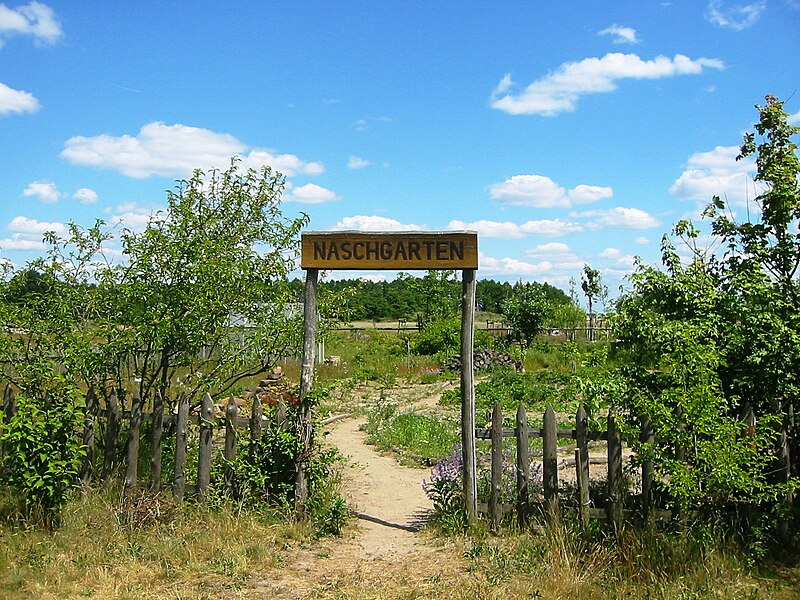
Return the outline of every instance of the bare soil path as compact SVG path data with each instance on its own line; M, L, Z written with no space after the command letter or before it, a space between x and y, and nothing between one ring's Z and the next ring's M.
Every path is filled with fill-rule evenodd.
M433 540L420 529L429 513L430 503L422 488L422 481L430 476L430 470L402 466L391 456L381 455L364 442L366 434L358 429L364 420L348 418L329 425L326 431L326 442L338 447L348 461L344 471L344 494L356 518L354 526L343 533L342 537L322 540L314 544L289 550L288 557L272 578L259 581L246 597L259 597L258 591L265 592L264 597L293 598L359 597L368 598L384 597L390 589L394 595L401 589L413 590L416 598L437 597L446 583L464 575L463 558L453 549L442 546L445 542Z

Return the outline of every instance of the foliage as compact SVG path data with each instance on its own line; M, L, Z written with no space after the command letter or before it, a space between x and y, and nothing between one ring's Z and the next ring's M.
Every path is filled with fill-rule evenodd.
M43 524L50 528L59 524L63 508L78 485L78 474L85 451L76 435L76 430L82 418L80 394L65 381L56 379L45 399L32 398L20 393L16 398L16 412L8 421L3 423L0 439L4 452L0 482L14 490L23 505L24 516L29 522Z
M519 282L513 286L511 295L507 298L503 305L503 313L513 329L515 334L525 347L530 347L536 335L540 333L552 311L552 305L548 301L542 286L536 283L527 283Z
M451 318L460 313L460 287L455 277L455 271L449 270L428 270L423 278L412 278L405 274L400 274L399 278L407 278L408 284L413 294L422 300L422 310L417 316L417 322L422 330L434 323Z
M448 356L460 354L461 342L461 320L456 318L431 322L425 329L413 338L413 352L418 355L433 356L433 355ZM493 340L489 333L476 327L473 339L475 349L490 348Z
M441 459L433 469L429 480L423 480L422 486L425 493L432 502L433 506L432 522L448 535L466 530L468 523L463 497L463 462L462 449L460 445L454 445L449 455Z
M666 235L661 249L665 272L640 264L632 279L634 289L619 300L614 326L621 356L628 365L620 370L626 388L621 401L630 431L629 441L641 458L652 458L664 488L679 507L718 508L731 505L769 504L791 492L795 484L786 469L775 464L776 441L791 412L800 409L798 379L800 368L800 299L796 274L800 258L800 195L798 185L800 164L790 137L800 130L789 125L781 103L768 95L766 105L759 108L760 120L755 130L766 139L756 147L754 134L745 134L740 160L756 152L757 180L765 187L754 203L758 222L736 223L725 202L716 197L704 214L712 219L712 231L722 243L722 257L698 246L699 232L689 221L678 222L673 234L685 241L690 255L686 265ZM651 418L657 443L641 443L634 434L640 416ZM757 427L747 427L740 419L749 408L757 412Z

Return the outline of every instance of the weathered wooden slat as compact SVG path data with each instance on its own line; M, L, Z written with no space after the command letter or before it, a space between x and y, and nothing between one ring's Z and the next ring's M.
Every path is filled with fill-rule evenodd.
M580 404L576 414L576 434L577 446L575 450L576 472L576 477L579 499L579 515L581 523L584 528L588 525L590 504L589 481L588 421L587 414L584 405Z
M502 517L502 513L500 509L502 498L502 483L503 463L502 446L503 444L502 429L503 418L499 402L495 402L492 413L492 425L491 429L493 434L492 438L491 457L491 475L489 503L489 508L491 527L493 531L498 531Z
M644 460L641 467L642 489L640 498L642 514L647 524L651 523L652 518L653 502L654 466L652 460ZM653 444L654 440L654 434L651 420L647 417L640 418L640 442L644 444Z
M173 491L173 495L177 501L182 501L186 488L185 467L188 438L188 422L189 402L186 395L182 394L179 399L178 406L176 429L176 443L172 487Z
M164 402L160 392L156 392L153 402L151 441L151 473L150 490L157 491L160 487L161 483L163 427L164 417Z
M95 421L98 403L96 395L93 388L90 388L86 395L84 410L84 420L83 443L85 450L85 454L81 468L80 475L80 479L83 486L87 486L91 482L95 452L95 445L94 441L95 431Z
M226 461L225 470L225 482L226 494L233 496L235 483L235 472L233 464L236 457L237 449L237 436L235 424L239 409L232 395L226 407L226 429L224 451L224 456Z
M544 433L543 438L543 490L545 502L545 507L548 518L554 518L558 513L558 461L557 452L556 419L552 405L548 405L543 417L543 427Z
M619 430L616 425L616 419L612 413L608 417L608 503L607 507L608 515L608 520L618 532L622 524L622 512L623 508L622 497L622 444Z
M120 410L116 395L113 392L106 401L106 429L104 441L104 456L103 469L101 475L102 481L109 485L111 481L111 475L113 471L116 455L116 446L119 430Z
M253 402L249 425L251 442L254 442L261 439L263 428L263 407L260 399L257 394L253 398Z
M197 493L199 501L204 502L210 479L212 452L212 445L214 425L213 419L214 413L214 406L210 394L206 393L202 401L200 410L201 420L199 441L198 456Z
M125 489L129 489L135 487L138 479L138 460L140 440L141 419L142 409L142 400L138 393L134 395L132 403L128 438L127 442L126 471L124 482Z
M516 467L517 501L517 521L520 526L524 526L527 521L527 517L529 513L529 491L530 469L529 446L527 419L527 415L525 409L524 404L520 401L516 416Z

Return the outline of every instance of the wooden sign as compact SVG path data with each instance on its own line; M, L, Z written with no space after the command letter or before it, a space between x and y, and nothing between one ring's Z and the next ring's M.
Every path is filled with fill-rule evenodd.
M336 232L304 232L301 237L302 254L300 266L304 269L320 269L324 270L345 269L450 270L478 269L477 232L390 232L384 233L349 231Z

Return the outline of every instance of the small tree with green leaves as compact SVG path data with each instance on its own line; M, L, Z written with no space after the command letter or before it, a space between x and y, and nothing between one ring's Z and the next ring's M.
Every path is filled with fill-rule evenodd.
M528 283L518 282L513 287L510 295L503 304L503 313L520 341L526 348L530 346L535 338L542 330L552 311L552 307L541 285L535 282Z

